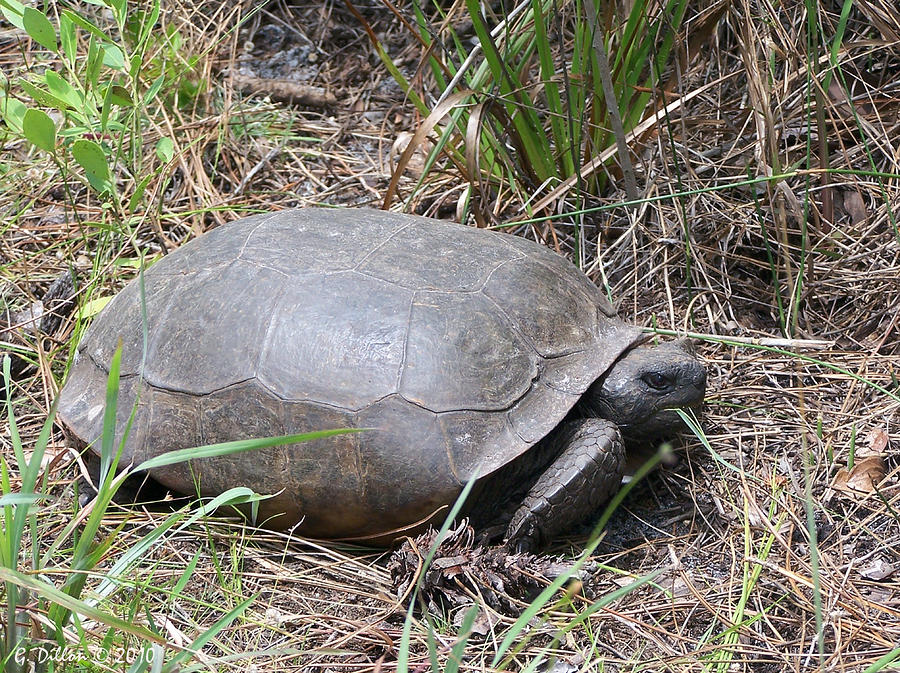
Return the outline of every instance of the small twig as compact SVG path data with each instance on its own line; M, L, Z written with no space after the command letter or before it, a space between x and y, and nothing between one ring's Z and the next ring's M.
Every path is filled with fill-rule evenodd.
M336 95L322 87L307 85L295 81L283 79L271 79L248 76L230 70L229 74L234 87L246 95L267 95L273 100L290 104L296 104L319 108L332 107L338 104Z
M233 194L238 195L242 193L248 184L258 172L276 156L283 150L283 144L281 144L271 150L258 162L250 169L233 191Z

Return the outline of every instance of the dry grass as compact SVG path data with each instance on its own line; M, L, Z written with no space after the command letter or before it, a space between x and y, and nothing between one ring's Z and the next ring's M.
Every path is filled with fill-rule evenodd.
M688 438L687 459L642 483L617 512L595 558L619 570L593 576L596 597L652 570L662 570L654 582L620 599L556 641L553 635L592 602L577 596L545 610L507 669L519 670L540 653L557 655L577 670L692 670L867 671L900 644L900 491L898 367L900 360L900 147L900 22L888 1L857 2L837 57L845 80L807 93L806 6L733 1L709 40L677 69L677 92L688 98L634 143L639 184L651 198L627 215L625 209L606 210L588 217L588 271L608 286L627 320L701 335L711 383L702 427L712 452ZM251 3L168 3L161 21L182 33L184 54L200 56L188 80L203 84L202 92L180 108L161 108L143 132L147 166L159 171L147 187L147 206L125 219L22 140L6 139L0 181L0 275L5 299L14 309L37 297L72 263L81 270L79 302L114 292L135 274L122 261L176 247L196 234L254 210L324 203L376 207L389 183L389 149L399 132L414 132L418 120L371 52L363 31L341 4L277 2L238 29L235 22ZM354 671L395 670L407 595L397 596L380 554L366 555L213 522L170 536L132 572L132 586L113 595L110 609L144 621L149 613L174 645L182 645L247 596L257 596L247 613L197 657L217 669L283 670ZM13 383L20 433L33 441L61 382L77 333L71 318L45 340L2 336L34 365ZM263 67L278 41L317 56L267 76L299 80L339 101L333 108L300 107L237 92L231 75ZM70 482L76 474L58 434L53 443L52 501L39 515L49 541L72 515ZM485 670L512 619L485 608L491 626L470 640L461 670ZM419 48L386 10L366 13L395 59L414 69ZM10 78L35 65L30 41L0 23L0 69ZM439 197L464 185L452 168L432 172L414 199L422 212L450 207ZM110 563L161 515L132 513L108 556ZM429 669L425 622L417 616L409 659L414 670ZM436 625L438 659L447 661L457 629ZM822 2L816 20L833 36L841 6ZM152 154L161 135L175 139L175 160L163 166ZM197 553L197 569L177 595L167 595ZM567 253L570 228L559 223L555 238ZM612 187L599 204L619 204L625 196ZM86 639L99 641L105 631L88 622ZM819 45L817 71L827 69L827 47ZM521 204L510 201L502 216L517 217ZM523 235L547 234L543 226L521 227Z

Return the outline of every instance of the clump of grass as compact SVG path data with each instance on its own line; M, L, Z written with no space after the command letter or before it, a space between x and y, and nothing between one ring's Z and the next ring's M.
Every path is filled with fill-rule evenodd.
M87 618L109 627L104 643L106 656L115 648L119 657L128 658L123 652L135 641L141 644L135 671L147 670L155 663L155 670L174 671L202 650L203 645L241 616L256 598L252 596L241 601L186 646L174 647L152 619L146 626L122 619L102 605L102 601L128 583L127 577L152 549L163 543L168 536L186 529L215 509L249 505L254 517L260 496L245 487L236 486L203 503L194 513L182 510L169 515L110 564L112 549L125 523L106 533L100 530L116 492L128 477L175 463L312 440L354 430L325 431L270 438L242 440L169 452L120 469L120 457L130 428L131 418L124 427L117 427L119 375L121 347L114 354L109 371L102 431L99 441L100 469L97 491L87 516L76 516L40 555L36 541L46 538L35 510L48 499L47 471L41 469L54 420L55 406L51 409L29 459L19 436L10 388L10 357L4 356L2 364L7 395L6 413L20 484L15 492L9 479L10 467L0 455L0 506L4 507L0 524L0 577L5 582L0 601L5 599L7 620L0 647L0 659L10 673L27 670L29 665L58 657L79 659L95 648L78 625ZM105 564L101 582L86 599L83 595L88 578ZM29 540L32 546L29 573L24 573L21 566ZM189 571L179 581L174 590L176 596L190 579ZM54 575L64 578L58 585L49 579Z
M74 517L43 552L38 542L48 536L38 512L49 500L48 472L42 465L56 412L53 407L29 456L19 436L9 383L10 359L4 356L2 364L7 391L6 414L16 465L11 465L0 455L0 575L4 583L0 598L5 607L3 637L0 643L0 659L6 672L17 673L37 664L90 660L98 645L89 641L80 624L90 619L109 628L103 644L106 655L125 657L122 652L138 644L135 671L149 670L155 659L161 665L169 641L151 621L147 626L120 617L100 605L100 600L121 586L121 581L141 560L149 548L158 543L177 523L186 524L186 512L174 513L104 572L104 583L89 598L83 595L88 577L108 561L108 555L123 526L102 534L101 526L112 498L129 471L116 475L119 451L115 451L115 411L118 387L118 352L111 366L101 443L106 470L98 485L98 491L88 517ZM197 648L237 618L250 603L246 602L197 639L193 645ZM193 647L187 647L170 657L166 671L191 657ZM9 477L12 471L20 476L19 489L14 489ZM52 581L52 577L62 577L61 583Z
M408 159L431 131L439 136L428 163L444 152L468 181L467 207L482 224L494 221L496 213L507 211L505 201L513 197L512 211L532 215L535 204L565 186L578 186L571 194L570 209L580 209L603 192L609 171L621 172L630 185L630 198L637 199L630 150L625 139L657 102L654 98L670 68L687 3L677 0L661 4L635 3L626 17L617 15L614 3L602 3L599 15L591 1L560 4L553 2L523 2L502 16L493 15L481 2L455 3L448 13L437 1L430 6L414 4L417 35L433 88L425 89L419 76L413 85L393 63L370 29L368 33L387 68L427 119L398 162L385 202L390 203ZM456 30L461 18L475 37L470 41ZM428 20L425 9L434 13L437 21ZM428 99L438 100L432 108L426 104Z

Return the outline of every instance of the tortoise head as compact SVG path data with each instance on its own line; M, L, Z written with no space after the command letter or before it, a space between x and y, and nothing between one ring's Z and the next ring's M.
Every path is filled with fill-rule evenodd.
M700 408L704 398L707 375L705 367L697 357L689 341L680 340L656 345L639 345L625 352L606 374L589 388L582 401L585 413L609 419L619 426L627 442L639 442L676 431L683 426L674 408Z

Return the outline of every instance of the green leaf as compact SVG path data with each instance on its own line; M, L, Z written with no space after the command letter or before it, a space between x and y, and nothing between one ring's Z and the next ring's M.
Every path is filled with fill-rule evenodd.
M159 159L164 162L167 163L171 161L174 155L174 145L172 139L167 137L163 137L157 142L156 149L156 153Z
M99 88L99 81L105 52L102 46L92 39L88 48L86 64L82 78L85 83L85 87L90 90Z
M118 85L113 85L109 90L109 95L111 99L111 102L122 107L133 107L133 101L129 92L126 88Z
M116 452L116 415L119 392L122 345L121 338L110 362L107 380L103 421L100 446L101 468L99 479L100 491L105 490L105 485L114 472L122 451Z
M27 107L17 99L6 96L0 97L0 116L11 130L17 133L21 133Z
M109 37L105 33L92 23L77 13L67 9L62 9L62 15L72 22L101 40L109 41Z
M110 85L106 89L101 112L100 124L103 131L108 132L113 129L110 128L119 123L115 118L110 121L109 117L113 105L124 107L132 107L133 104L129 91L123 87L118 85Z
M13 25L21 30L25 30L23 19L23 15L25 7L22 3L17 0L0 0L0 12Z
M59 18L59 35L62 51L66 59L70 64L74 64L77 51L77 39L75 25L69 17L63 13Z
M56 31L51 23L43 13L31 7L25 7L23 13L23 26L29 36L41 45L50 50L56 52L58 48Z
M129 257L120 257L111 263L117 269L124 269L139 272L143 269L145 270L151 266L160 259L163 255L146 255L142 254L141 256Z
M135 188L135 190L128 202L128 212L133 213L136 211L140 204L147 187L150 181L154 176L152 175L148 175L141 179Z
M129 78L133 80L139 80L144 61L145 56L143 52L137 51L132 54L128 72Z
M251 503L257 503L262 500L269 499L272 495L264 494L258 494L248 487L242 486L234 487L215 497L207 501L201 503L184 521L179 528L182 530L188 527L201 518L214 512L221 507L246 504Z
M39 87L24 79L20 79L17 84L37 103L43 106L56 108L61 111L70 110L73 106L69 103L46 90Z
M111 296L101 296L86 302L79 312L79 319L82 320L93 317L97 314L110 302L113 297Z
M27 109L24 115L23 124L23 131L26 138L37 147L43 150L51 153L55 152L56 146L56 128L54 122L46 113L41 110L35 109Z
M122 51L117 45L109 43L102 46L104 51L102 61L105 66L122 71L126 70L126 62Z
M193 576L200 558L203 553L203 549L198 549L194 556L181 571L181 577L177 580L176 584L172 589L170 593L171 598L175 600L180 598L182 593L188 582Z
M0 496L0 506L4 507L12 505L13 506L29 506L35 504L41 500L47 498L47 496L42 494L28 493L9 493L4 495Z
M101 192L110 190L111 184L111 176L106 156L98 143L85 139L79 139L74 142L71 149L72 156L79 165L83 168L92 187Z
M83 98L77 90L57 73L51 70L47 70L44 74L44 78L47 84L49 92L54 96L65 102L74 109L79 110L83 107Z
M144 103L149 104L158 93L165 81L165 74L162 74L153 82L144 95Z

